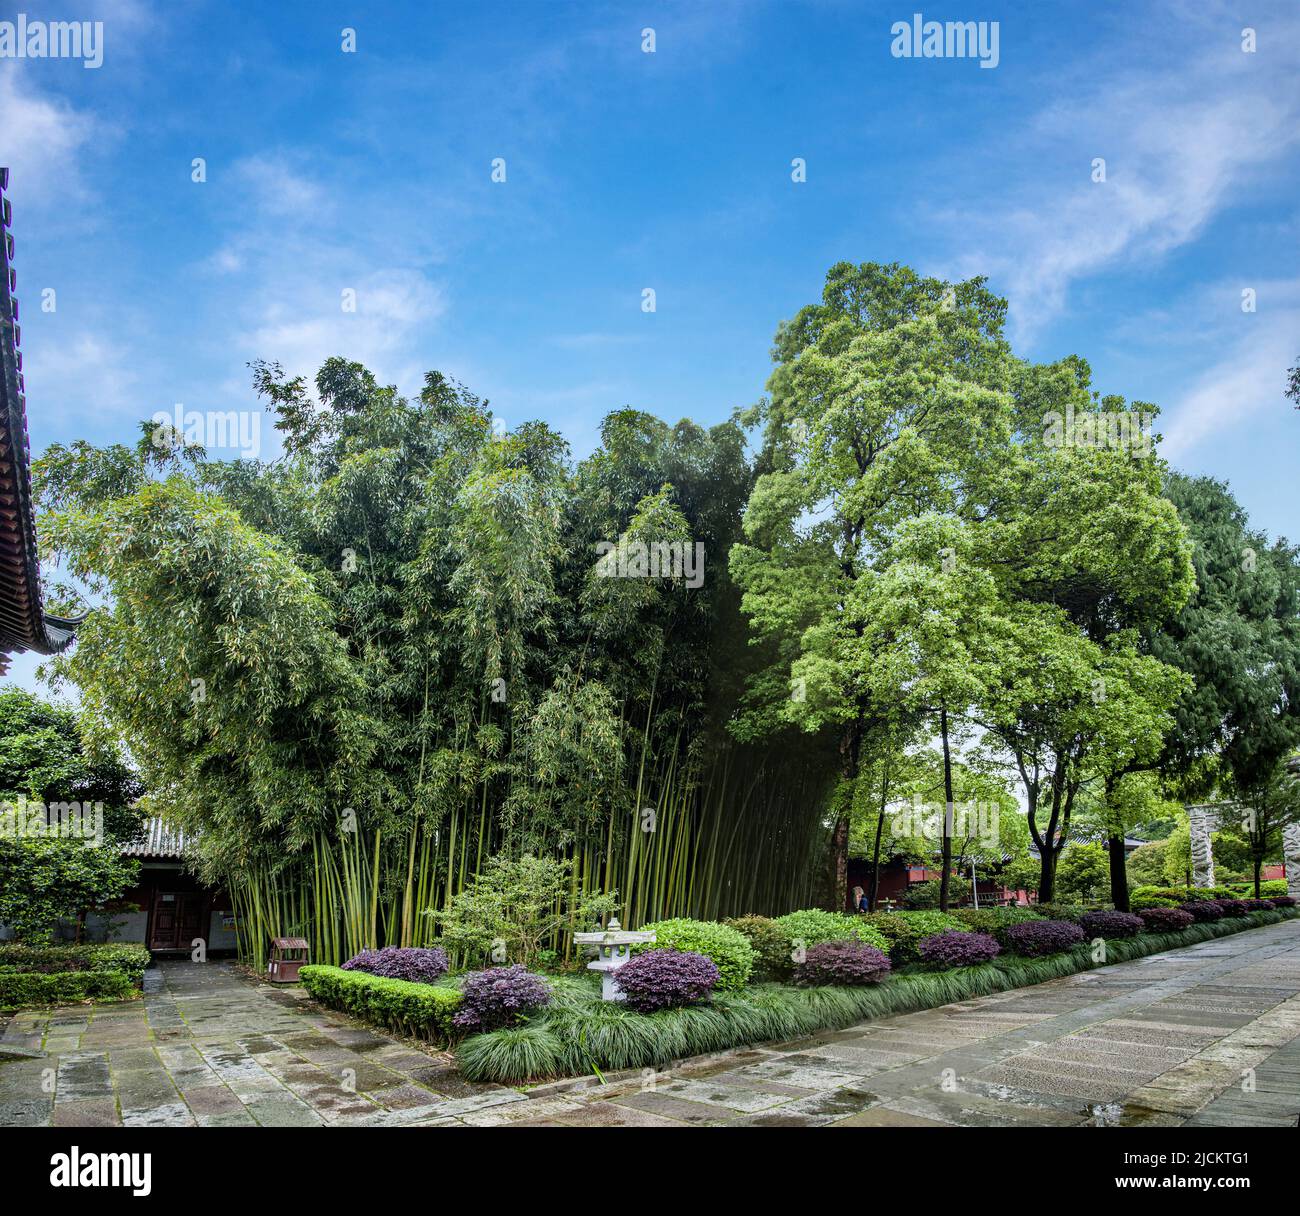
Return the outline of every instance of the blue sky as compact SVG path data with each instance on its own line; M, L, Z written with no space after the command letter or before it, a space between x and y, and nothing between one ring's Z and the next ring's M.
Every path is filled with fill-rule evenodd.
M1097 388L1160 405L1165 454L1179 467L1228 479L1257 524L1295 539L1300 416L1282 396L1286 370L1300 352L1300 6L1294 3L723 3L194 3L6 3L0 20L103 20L104 66L54 60L0 60L0 162L11 165L31 439L38 454L50 441L123 439L156 410L253 408L245 362L261 356L307 373L332 353L360 359L407 391L438 367L487 397L509 425L540 416L564 431L578 456L592 448L601 416L622 405L713 423L762 394L775 325L818 296L826 268L839 259L898 261L947 277L983 273L1011 303L1010 335L1019 354L1043 360L1078 352L1093 363ZM891 57L891 25L917 11L932 20L998 20L1000 63ZM791 182L792 158L806 159L807 182ZM44 288L56 289L57 312L39 311ZM207 181L191 182L193 158L206 159ZM356 29L356 53L341 51L343 28ZM1107 181L1092 181L1093 158L1106 158ZM1257 312L1241 312L1244 288L1257 292ZM506 159L506 182L490 180L495 157ZM1257 51L1242 52L1245 26L1256 29ZM657 311L641 311L643 289L655 290ZM357 312L341 310L344 289L357 292ZM642 52L643 28L655 29L655 53Z

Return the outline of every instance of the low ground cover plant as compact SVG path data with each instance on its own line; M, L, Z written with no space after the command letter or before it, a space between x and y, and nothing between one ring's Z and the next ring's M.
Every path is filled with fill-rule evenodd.
M614 973L616 986L622 991L629 1007L643 1013L701 1003L708 1000L718 982L719 970L709 958L694 952L670 950L652 950L631 959Z
M917 949L920 961L930 966L943 968L966 967L988 962L1000 954L1002 948L993 936L973 930L963 931L949 929L922 939Z
M719 922L699 921L686 918L675 918L645 925L644 929L656 933L655 943L635 946L632 951L634 955L654 950L675 950L700 954L711 960L718 970L717 989L724 991L739 990L749 981L755 962L755 952L748 938L737 929Z
M364 950L343 964L343 970L358 970L379 976L424 983L434 983L448 972L448 960L445 951L440 948L418 948L390 946L375 950Z

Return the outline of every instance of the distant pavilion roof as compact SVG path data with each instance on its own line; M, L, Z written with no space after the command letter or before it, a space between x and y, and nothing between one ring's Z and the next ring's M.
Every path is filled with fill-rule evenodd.
M121 848L121 854L128 857L178 859L184 857L188 849L194 842L194 834L187 834L156 815L146 820L141 836Z
M55 617L43 612L30 477L30 457L25 404L18 303L14 296L17 282L13 264L12 208L7 194L9 170L0 167L0 676L8 669L8 655L24 651L53 655L71 644L78 621Z

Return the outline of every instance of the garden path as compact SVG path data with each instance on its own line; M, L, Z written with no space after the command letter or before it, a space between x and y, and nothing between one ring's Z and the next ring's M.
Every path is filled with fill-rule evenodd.
M546 1125L579 1126L766 1125L770 1126L1199 1125L1295 1126L1300 1115L1300 919L1002 994L862 1024L812 1038L691 1060L668 1072L622 1075L582 1088L562 1082L527 1091L466 1083L446 1057L422 1051L311 1003L301 991L255 984L226 964L165 963L149 972L143 1001L20 1013L6 1027L2 1045L46 1054L0 1064L0 1125Z

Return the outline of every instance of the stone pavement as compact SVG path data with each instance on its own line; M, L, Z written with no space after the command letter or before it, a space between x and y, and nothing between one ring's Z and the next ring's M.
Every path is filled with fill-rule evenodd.
M516 1091L464 1082L447 1056L424 1052L340 1014L317 1008L301 989L255 984L224 963L165 962L147 972L144 1000L23 1012L14 1015L0 1040L1 1047L44 1051L45 1056L0 1062L0 1125L120 1126L324 1125L449 1123L484 1104L524 1101Z
M45 1051L45 1056L0 1063L0 1125L368 1125L665 1126L700 1125L832 1126L1203 1125L1295 1126L1300 1115L1300 919L995 996L871 1022L813 1038L692 1060L669 1072L619 1077L604 1085L557 1083L524 1091L463 1081L446 1056L417 1049L340 1014L317 1009L300 990L257 985L224 964L165 963L149 972L144 1001L18 1013L1 1039L5 1047Z
M814 1038L693 1061L671 1072L543 1098L547 1109L526 1122L568 1125L950 1126L1127 1125L1292 1126L1300 1119L1300 919L998 995L870 1022Z

